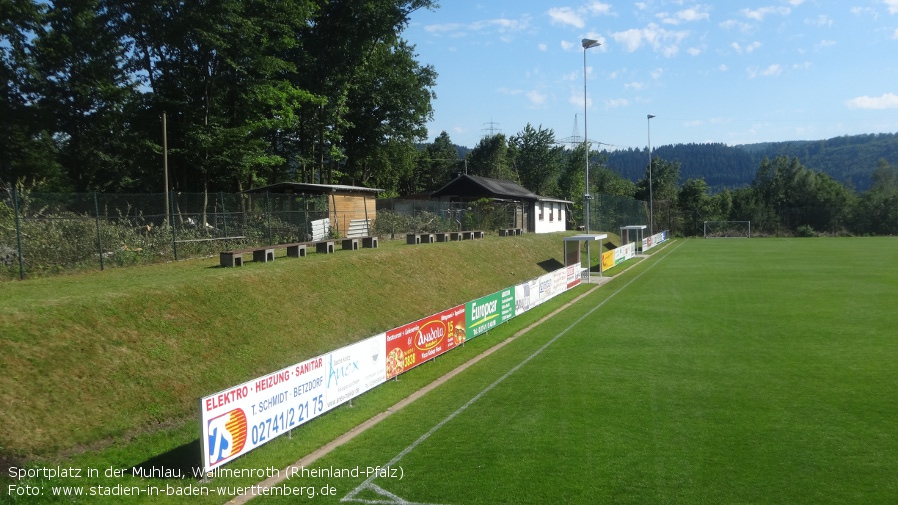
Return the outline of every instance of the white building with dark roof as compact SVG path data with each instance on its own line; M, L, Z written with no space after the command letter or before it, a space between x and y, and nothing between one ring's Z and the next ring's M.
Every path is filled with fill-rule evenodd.
M567 227L568 208L573 202L560 199L539 196L514 182L464 174L459 176L431 194L432 199L451 202L463 202L474 201L484 198L502 202L512 202L517 204L514 227L534 233L547 233L565 231Z

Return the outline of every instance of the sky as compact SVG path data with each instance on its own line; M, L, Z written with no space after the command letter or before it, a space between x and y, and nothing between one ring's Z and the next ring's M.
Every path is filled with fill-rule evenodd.
M511 136L523 131L527 124L553 130L558 141L582 136L585 123L589 140L609 150L686 143L722 143L731 145L798 140L816 140L848 135L898 132L898 0L791 0L694 2L689 0L601 1L551 0L492 0L481 3L456 0L441 0L437 9L416 11L402 37L415 46L419 63L433 66L438 74L433 119L427 123L429 142L445 130L453 143L473 148L485 136L496 132ZM602 45L584 51L581 39L596 39Z

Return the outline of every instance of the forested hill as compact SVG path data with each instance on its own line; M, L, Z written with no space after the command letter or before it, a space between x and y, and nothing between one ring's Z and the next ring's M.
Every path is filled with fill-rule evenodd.
M681 182L691 178L702 178L714 189L742 187L751 183L761 162L765 157L772 159L778 156L797 157L804 167L832 175L835 180L849 185L862 192L870 187L870 175L882 158L893 165L898 165L898 134L869 134L867 135L845 136L816 141L796 141L728 146L724 144L684 144L659 146L653 149L655 156L670 161L681 162ZM648 155L646 149L631 149L607 152L609 168L634 181L645 177Z

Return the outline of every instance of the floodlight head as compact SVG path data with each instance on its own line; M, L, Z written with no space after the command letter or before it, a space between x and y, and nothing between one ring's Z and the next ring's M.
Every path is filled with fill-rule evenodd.
M647 119L650 119L656 117L656 116L649 114L648 116L647 114Z
M587 39L585 38L581 40L581 43L584 49L587 49L600 46L602 44L596 40L592 39Z

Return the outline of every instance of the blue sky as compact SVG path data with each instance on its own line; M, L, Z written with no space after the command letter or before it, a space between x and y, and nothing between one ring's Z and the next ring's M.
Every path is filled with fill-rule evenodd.
M792 0L701 2L668 0L622 1L572 1L492 0L484 3L442 0L440 8L415 12L403 37L416 46L419 62L432 65L438 73L433 119L428 125L429 141L445 130L454 143L472 147L490 131L513 135L523 130L527 123L552 129L559 140L573 136L575 119L582 137L584 122L584 63L581 38L597 39L603 45L586 51L587 122L589 138L609 149L646 147L649 134L646 116L651 113L651 145L718 142L731 145L772 141L811 140L866 133L898 132L898 0Z

